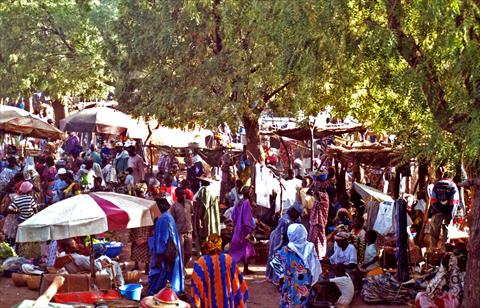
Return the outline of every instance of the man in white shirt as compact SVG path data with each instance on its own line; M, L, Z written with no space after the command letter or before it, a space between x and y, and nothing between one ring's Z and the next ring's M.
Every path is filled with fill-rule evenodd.
M349 243L350 233L342 231L336 234L335 237L334 252L330 259L330 263L333 265L342 264L349 268L353 268L357 266L357 250L353 245Z

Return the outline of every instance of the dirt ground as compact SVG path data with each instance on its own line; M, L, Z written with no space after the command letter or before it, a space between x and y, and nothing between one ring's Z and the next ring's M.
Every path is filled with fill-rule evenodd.
M279 294L275 287L270 283L266 281L264 275L266 267L257 265L249 268L255 272L255 275L245 277L248 285L250 298L248 302L248 307L261 308L274 308L278 307L279 299ZM0 277L0 308L9 307L26 299L35 299L39 296L38 291L32 291L25 287L15 287L10 278ZM385 306L379 305L366 305L360 298L356 298L352 304L352 307L375 307L379 308L383 307L387 307L391 308L396 307L408 307L406 306L399 306L389 305ZM190 276L191 268L186 270ZM187 285L189 281L189 277L187 277Z

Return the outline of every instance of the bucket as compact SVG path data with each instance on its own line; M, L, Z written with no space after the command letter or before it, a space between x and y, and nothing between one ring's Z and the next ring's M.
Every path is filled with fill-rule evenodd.
M127 284L119 288L119 290L121 294L122 295L128 299L138 301L141 299L141 295L143 287L141 284Z

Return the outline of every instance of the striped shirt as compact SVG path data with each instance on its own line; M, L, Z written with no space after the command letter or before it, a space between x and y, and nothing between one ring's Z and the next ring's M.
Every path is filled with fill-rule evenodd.
M191 299L192 307L197 308L245 308L249 297L247 285L231 256L224 253L212 256L208 255L203 256L195 263L191 281Z
M37 205L34 199L31 195L21 195L17 197L16 197L12 203L10 204L9 209L18 213L18 217L20 221L24 221L26 220L35 214L34 209L36 209Z

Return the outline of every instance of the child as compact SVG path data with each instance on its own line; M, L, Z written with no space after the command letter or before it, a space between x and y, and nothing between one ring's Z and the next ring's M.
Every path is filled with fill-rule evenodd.
M335 283L341 293L341 295L335 304L335 307L348 307L351 303L353 299L354 293L354 287L353 282L351 278L345 271L345 266L342 264L337 264L339 265L333 266L333 270L335 277L328 280Z
M368 276L383 274L383 271L379 263L378 251L376 245L377 236L378 236L377 232L373 230L367 231L365 236L366 244L365 254L363 262L360 266L360 270L367 273Z
M352 228L351 232L353 240L353 244L357 250L357 260L360 265L363 262L365 250L365 236L366 232L363 227L364 227L364 218L361 216L356 216L353 220Z
M132 167L128 167L126 170L126 174L127 174L125 181L125 184L128 186L133 188L133 187L135 184L135 180L133 174L133 169Z

